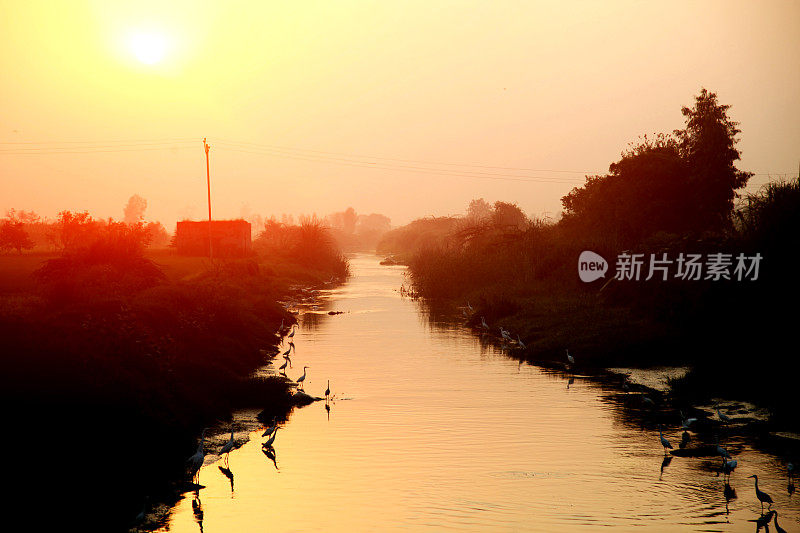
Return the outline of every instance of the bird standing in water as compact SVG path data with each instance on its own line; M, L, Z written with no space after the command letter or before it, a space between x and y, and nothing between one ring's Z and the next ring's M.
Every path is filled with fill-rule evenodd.
M276 437L277 433L278 430L282 428L279 427L275 429L275 430L271 436L262 446L267 448L271 448L272 447Z
M327 387L325 391L325 392L326 402L330 394L330 388L329 379L327 382Z
M306 377L306 369L310 367L304 366L304 372L302 376L297 379L297 383L299 387L303 390L303 382L305 381Z
M751 475L750 478L755 478L755 489L756 495L761 504L762 511L763 513L763 506L766 502L768 504L768 508L771 508L773 501L771 497L766 493L758 489L758 475Z
M659 426L659 433L660 441L663 447L664 447L664 452L666 456L667 453L667 449L672 449L673 447L670 443L663 435L661 426Z
M231 434L230 439L220 450L220 456L225 455L225 465L228 465L229 457L229 453L233 450L234 442L234 433L233 424L231 424Z
M570 354L568 348L566 351L566 355L568 363L571 365L575 364L575 360L573 356Z
M192 477L192 481L196 483L196 480L204 461L204 447L205 435L208 428L203 428L201 435L201 439L196 451L187 461Z

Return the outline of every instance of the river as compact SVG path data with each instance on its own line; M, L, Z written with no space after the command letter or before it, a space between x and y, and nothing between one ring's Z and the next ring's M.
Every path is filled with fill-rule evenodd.
M726 502L722 478L713 471L719 460L675 457L666 466L658 432L631 419L620 396L627 393L593 378L574 377L517 362L485 343L457 322L432 321L421 304L399 295L405 268L380 266L375 255L355 255L351 260L352 277L345 285L319 294L319 309L301 315L289 377L296 379L309 366L305 390L321 397L329 379L334 397L327 412L323 401L295 410L275 439L275 462L263 454L261 431L252 431L250 440L229 455L233 484L218 467L223 464L209 457L199 475L204 490L187 494L172 510L165 531L188 532L457 530L470 531L587 531L610 525L616 531L754 531L761 510L749 474L759 474L759 487L773 497L781 528L798 531L800 522L796 496L788 494L785 462L735 439L725 443L740 463L730 480L737 497ZM664 432L677 448L681 430L673 425ZM344 312L330 317L328 310Z

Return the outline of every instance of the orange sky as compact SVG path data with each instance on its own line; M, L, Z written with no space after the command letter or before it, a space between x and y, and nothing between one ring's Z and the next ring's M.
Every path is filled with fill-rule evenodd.
M202 3L141 0L133 2L0 1L0 209L33 209L49 217L61 209L88 210L97 216L121 218L126 201L135 192L149 200L147 218L172 223L183 216L203 217L206 209L204 135L212 145L212 189L215 218L231 218L246 213L329 213L351 205L359 212L382 212L399 225L419 216L461 213L471 198L516 201L529 215L560 211L560 197L582 181L582 172L603 172L629 142L644 134L682 127L681 105L689 105L701 86L717 92L741 127L742 168L759 173L753 184L765 183L768 173L797 173L800 156L799 2L606 2L270 1ZM161 34L165 45L163 61L150 65L140 62L129 44L135 33Z

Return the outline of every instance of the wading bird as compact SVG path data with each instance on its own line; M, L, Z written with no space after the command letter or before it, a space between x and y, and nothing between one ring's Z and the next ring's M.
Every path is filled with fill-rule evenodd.
M729 453L726 449L721 446L720 447L718 436L716 439L716 453L724 458L729 458L731 457Z
M686 430L690 429L690 427L693 423L697 422L697 418L691 417L692 418L687 418L684 414L682 410L681 409L680 413L682 421L682 429Z
M488 330L490 329L488 325L485 320L484 316L482 316L481 319L481 327L484 329Z
M285 370L288 364L288 361L285 360L283 364L279 367L279 369L285 376Z
M467 308L469 309L470 313L474 312L474 310L468 300L467 303Z
M276 429L278 427L275 418L273 418L270 426L266 428L266 429L262 435L262 437L266 437L272 434Z
M290 355L292 350L291 345L282 355L285 357Z
M291 367L292 369L292 362L290 358L290 356L285 355L284 358L286 360L284 361L288 363L290 369Z
M725 414L726 413L721 412L718 405L716 405L716 412L718 417L721 422L727 425L730 421L730 417Z
M295 330L296 324L293 324L290 332L287 336L288 339L293 339L295 332Z
M204 444L206 432L208 428L203 428L201 435L201 439L196 451L187 461L191 475L192 473L192 481L196 483L196 479L203 464L204 458Z
M728 461L723 458L723 465L722 469L723 475L729 477L738 465L738 461L734 459Z
M667 449L672 449L673 447L670 443L663 435L661 426L659 426L659 435L661 444L664 448L664 452L666 456L667 453Z
M566 351L566 355L568 363L571 365L575 364L575 360L573 356L570 354L568 348Z
M326 402L330 394L330 390L329 379L327 382L327 387L325 391L325 392Z
M526 349L526 346L521 339L518 333L517 336L517 343L520 348L524 350Z
M225 464L228 464L229 453L233 450L234 444L234 433L233 424L231 424L231 434L230 439L220 450L220 456L225 455Z
M297 379L297 383L300 388L304 390L303 387L303 382L305 381L306 377L306 369L310 367L304 366L304 372L302 376L301 376Z
M277 433L278 430L282 428L278 427L277 427L271 436L262 446L267 448L271 448L272 447L276 437Z
M773 503L772 498L766 493L758 489L758 477L756 474L747 477L755 479L755 489L756 495L761 504L762 511L763 513L763 506L766 502L770 510Z

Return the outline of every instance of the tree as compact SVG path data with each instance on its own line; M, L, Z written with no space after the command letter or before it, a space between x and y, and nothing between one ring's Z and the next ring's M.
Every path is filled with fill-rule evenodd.
M471 222L479 223L488 220L492 214L492 206L482 198L478 199L473 199L469 204L467 211L467 218L471 220Z
M15 249L20 255L23 249L32 249L34 245L24 228L24 222L12 219L5 219L0 226L0 250L6 251Z
M735 147L739 130L727 116L728 106L717 104L716 95L703 89L693 108L681 108L686 120L685 129L644 139L623 152L620 160L610 165L608 174L588 177L584 186L573 189L562 201L564 208L563 225L580 230L584 235L629 246L659 231L683 234L722 230L730 224L736 190L744 185L751 174L735 168L734 163L740 156Z
M696 205L695 221L699 229L723 229L730 225L733 212L733 201L738 195L735 191L745 186L752 173L736 169L735 162L740 159L740 153L735 146L738 142L737 136L740 132L738 124L729 118L727 112L730 106L718 104L716 93L709 92L704 87L696 98L694 108L682 107L682 113L686 120L686 128L673 132L680 146L681 155L690 168L687 193Z
M96 223L87 211L76 213L69 211L63 211L58 214L56 223L53 226L48 236L51 243L59 250L68 250L77 246L86 244L91 240L91 236L96 228Z
M528 220L526 216L516 204L498 201L494 205L494 209L491 215L491 219L494 226L499 227L511 227L521 229L525 226Z
M147 201L136 193L128 199L128 202L124 209L124 222L128 224L135 224L143 221L145 211L147 207Z

